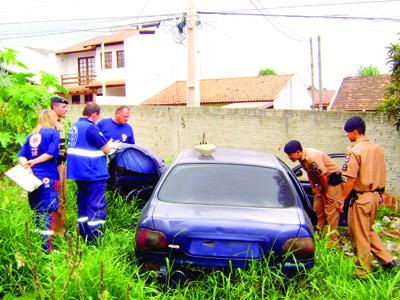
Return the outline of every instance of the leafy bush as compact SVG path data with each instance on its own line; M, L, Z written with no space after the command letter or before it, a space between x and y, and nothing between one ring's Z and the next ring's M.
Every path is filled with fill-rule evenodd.
M387 62L390 66L391 76L391 80L386 92L384 101L378 106L378 110L384 113L388 116L389 120L391 120L398 130L400 129L400 43L395 44L391 44L388 48L389 49Z
M24 142L27 134L30 133L35 126L37 121L38 111L50 105L49 99L54 94L49 90L58 90L68 94L66 89L58 84L58 80L55 76L41 71L39 83L35 83L33 79L36 74L12 71L16 68L27 70L26 66L17 59L15 50L10 49L6 49L0 52L0 172L4 172L9 166L16 162L19 149Z

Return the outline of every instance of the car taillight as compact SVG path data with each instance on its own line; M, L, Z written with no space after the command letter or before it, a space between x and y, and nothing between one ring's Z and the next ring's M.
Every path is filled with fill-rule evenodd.
M162 232L158 231L154 231L146 228L139 228L137 232L136 239L136 248L140 250L150 250L163 251L167 250L168 246L168 244L167 240L165 236Z
M282 248L282 256L287 257L293 256L298 259L305 259L314 257L315 249L314 239L311 237L304 237L302 238L292 238L287 240L284 244Z

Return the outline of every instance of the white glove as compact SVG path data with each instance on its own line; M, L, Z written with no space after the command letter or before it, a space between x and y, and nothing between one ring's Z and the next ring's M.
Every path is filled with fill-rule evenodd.
M107 144L108 144L110 148L116 150L121 149L122 145L122 143L121 142L117 140L118 141L113 141L112 137Z

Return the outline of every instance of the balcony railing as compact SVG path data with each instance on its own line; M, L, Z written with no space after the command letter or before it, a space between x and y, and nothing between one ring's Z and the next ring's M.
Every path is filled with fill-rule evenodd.
M96 74L94 73L90 73L92 74L87 74L79 76L78 74L67 74L61 75L61 83L63 86L66 85L85 85L92 81L96 79Z

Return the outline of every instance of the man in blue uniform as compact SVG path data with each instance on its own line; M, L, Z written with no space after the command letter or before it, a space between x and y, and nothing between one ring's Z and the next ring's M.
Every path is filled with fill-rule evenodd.
M78 187L77 194L78 216L78 222L80 233L84 240L90 244L96 242L96 238L101 236L101 226L105 223L106 215L106 200L105 195L106 185L106 181L109 176L107 168L107 163L106 154L109 154L112 149L111 145L103 135L99 128L95 123L98 119L100 114L100 106L93 102L91 102L85 105L81 118L70 127L68 134L67 165L67 178L75 180Z
M32 171L33 174L44 183L32 192L28 192L28 198L31 209L35 211L35 217L36 225L40 230L44 242L43 247L48 252L52 252L52 237L54 233L53 228L54 213L58 207L58 186L59 174L57 168L57 158L59 154L59 144L60 140L59 133L57 129L57 116L55 112L49 109L42 111L39 117L38 124L31 134L27 136L26 140L19 153L19 162L25 168Z
M116 109L114 117L101 120L98 124L98 126L108 140L112 138L114 141L118 141L124 143L135 144L134 134L131 126L127 123L129 119L130 115L130 111L129 107L125 106L121 106Z

